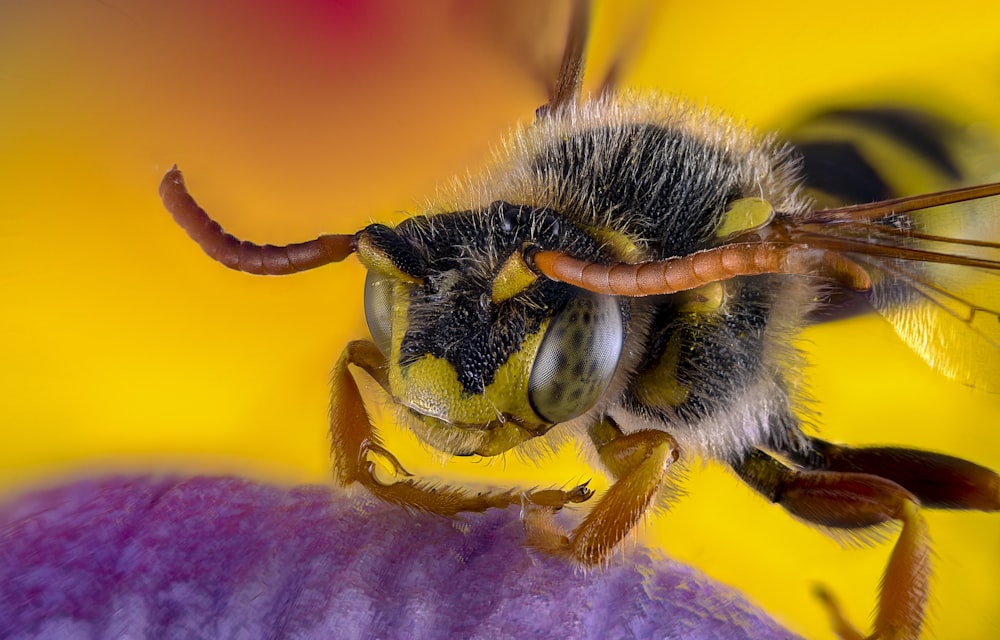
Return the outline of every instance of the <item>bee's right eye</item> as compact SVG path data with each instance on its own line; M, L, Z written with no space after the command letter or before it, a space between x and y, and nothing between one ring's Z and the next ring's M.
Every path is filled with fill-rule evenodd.
M390 355L392 346L391 335L393 315L393 280L370 269L365 282L364 295L364 306L366 321L371 335L376 345L386 358Z
M579 292L575 299L553 317L543 338L531 370L529 385L530 401L537 414L553 423L564 422L583 414L595 404L610 383L617 368L624 341L624 325L618 301L615 297Z

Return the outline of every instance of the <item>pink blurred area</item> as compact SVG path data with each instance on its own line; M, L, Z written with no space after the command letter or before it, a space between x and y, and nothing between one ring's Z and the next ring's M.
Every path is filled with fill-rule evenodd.
M507 44L483 33L504 10L467 10L457 3L380 2L53 2L6 5L0 12L0 75L5 97L0 103L0 175L5 312L0 322L6 341L0 407L9 442L0 460L0 487L81 468L147 465L175 458L189 465L251 467L290 480L323 480L329 474L325 435L326 376L342 345L365 334L360 296L361 270L353 263L299 278L259 280L212 265L171 221L156 198L159 179L172 164L180 164L194 193L230 231L258 242L286 243L328 232L350 233L372 220L398 221L446 177L481 163L494 139L544 100L544 87L513 60Z

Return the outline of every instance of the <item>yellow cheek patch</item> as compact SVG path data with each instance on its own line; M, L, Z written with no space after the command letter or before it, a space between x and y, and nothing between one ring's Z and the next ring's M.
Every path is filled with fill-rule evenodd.
M491 289L491 298L494 303L499 304L513 297L526 289L539 277L526 263L521 251L515 251L505 262L494 278Z
M762 227L769 223L773 217L774 211L770 203L760 198L750 197L735 200L725 214L721 225L716 232L716 237L723 238Z

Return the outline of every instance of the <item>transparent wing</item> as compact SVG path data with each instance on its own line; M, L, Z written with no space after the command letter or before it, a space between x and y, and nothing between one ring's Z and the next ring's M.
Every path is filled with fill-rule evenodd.
M872 303L892 324L902 339L932 366L951 378L996 392L1000 391L1000 246L1000 203L994 198L987 201L963 203L926 211L914 216L915 232L906 242L913 249L946 256L960 256L984 261L984 266L927 261L923 262L893 258L880 260L866 254L857 258L880 274L872 293ZM967 241L963 242L948 241L944 238Z
M868 270L873 280L869 301L893 326L900 337L934 368L950 378L993 392L1000 392L1000 196L931 208L903 215L893 215L874 221L807 222L796 229L796 237L810 244L843 252Z

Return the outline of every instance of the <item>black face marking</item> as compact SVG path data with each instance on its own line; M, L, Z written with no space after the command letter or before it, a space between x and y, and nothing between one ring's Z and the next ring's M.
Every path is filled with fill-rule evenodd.
M494 379L498 368L520 348L526 336L538 331L544 320L561 309L573 294L572 287L542 279L517 296L500 304L493 303L489 296L492 279L505 260L527 242L544 249L565 249L585 258L606 259L596 242L585 233L550 210L495 202L485 211L468 211L407 219L394 230L407 245L421 247L427 263L427 273L422 284L410 288L408 327L401 343L400 365L404 367L427 354L446 360L453 367L464 390L471 395L481 393Z

